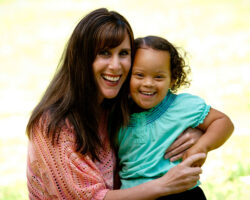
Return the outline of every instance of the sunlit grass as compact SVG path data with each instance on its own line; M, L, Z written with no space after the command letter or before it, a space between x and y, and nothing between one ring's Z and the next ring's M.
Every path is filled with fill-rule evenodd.
M250 139L249 132L248 135L233 135L225 145L219 149L209 153L208 158L203 168L202 182L203 182L201 186L204 190L209 200L220 200L229 199L231 200L236 199L245 200L249 199L250 183L250 159L248 155L250 154L250 148L248 148Z
M27 200L28 198L28 194L25 180L20 182L14 183L11 185L5 186L1 186L0 189L0 199L3 200Z

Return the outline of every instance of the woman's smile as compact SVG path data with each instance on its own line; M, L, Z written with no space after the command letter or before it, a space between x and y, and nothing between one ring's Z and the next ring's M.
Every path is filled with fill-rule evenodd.
M102 76L104 80L105 80L114 84L114 83L118 83L122 75L115 75L107 74L103 74Z

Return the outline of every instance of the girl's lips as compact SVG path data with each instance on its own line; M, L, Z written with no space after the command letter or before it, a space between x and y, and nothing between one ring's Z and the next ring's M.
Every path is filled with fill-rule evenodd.
M150 96L152 96L156 93L154 92L145 92L141 91L139 92L143 95Z

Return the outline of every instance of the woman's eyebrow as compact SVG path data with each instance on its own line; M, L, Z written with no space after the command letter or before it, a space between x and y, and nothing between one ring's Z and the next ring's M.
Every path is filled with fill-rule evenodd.
M131 48L124 48L121 50L131 51Z

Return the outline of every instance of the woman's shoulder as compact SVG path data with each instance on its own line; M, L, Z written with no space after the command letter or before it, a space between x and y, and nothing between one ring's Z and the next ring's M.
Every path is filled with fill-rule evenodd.
M36 125L40 127L45 127L49 126L49 123L50 125L52 119L52 115L51 111L47 110L48 111L44 111L41 115L37 121ZM67 116L65 117L63 117L59 122L57 126L60 128L64 128L73 129L73 125L72 124L69 120Z
M65 140L65 137L69 137L72 139L76 138L75 137L74 127L68 118L69 117L66 117L60 120L56 126L54 130L52 130L50 126L52 118L51 111L46 111L44 112L43 112L37 121L34 125L32 130L32 134L40 134L44 136L47 136L52 139L51 136L52 136L51 132L55 131L56 134L54 135L60 136L56 139L62 140L61 139Z

